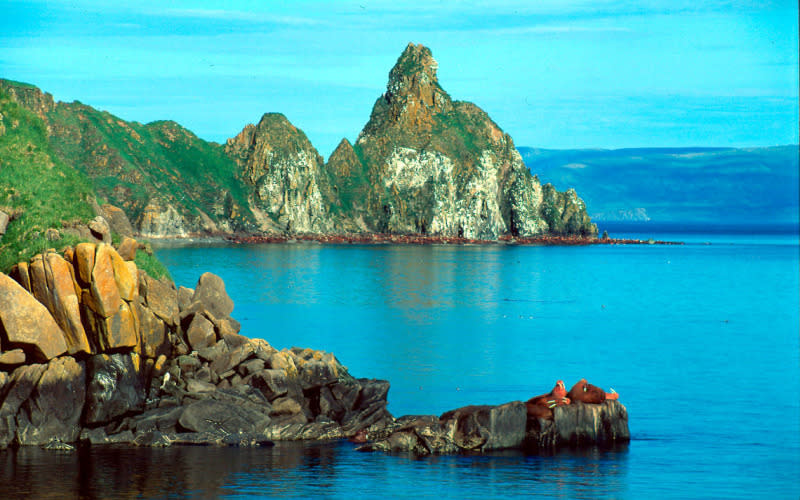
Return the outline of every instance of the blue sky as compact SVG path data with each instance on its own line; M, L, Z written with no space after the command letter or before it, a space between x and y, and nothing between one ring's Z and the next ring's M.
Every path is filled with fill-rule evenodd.
M33 83L63 101L79 100L127 119L143 122L171 118L208 140L224 141L267 112L280 111L305 132L326 158L343 136L353 141L367 120L376 98L385 90L388 72L409 41L428 45L439 63L439 81L454 99L476 102L521 146L548 148L608 148L665 146L763 146L798 142L798 14L796 1L683 1L622 2L542 0L467 2L424 1L286 2L232 1L221 2L141 1L116 5L106 1L22 2L0 1L0 77Z

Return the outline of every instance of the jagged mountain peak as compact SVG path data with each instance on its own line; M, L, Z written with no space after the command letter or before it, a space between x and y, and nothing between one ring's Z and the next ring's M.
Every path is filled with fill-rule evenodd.
M421 44L415 45L410 42L389 73L389 81L387 87L387 95L397 97L409 94L419 97L423 94L430 95L433 89L441 89L438 82L437 72L438 64L432 55L431 50Z
M409 43L390 72L386 91L376 102L369 121L378 128L397 126L401 128L427 130L432 126L434 116L452 110L453 104L449 96L440 86L437 75L438 65L428 47Z

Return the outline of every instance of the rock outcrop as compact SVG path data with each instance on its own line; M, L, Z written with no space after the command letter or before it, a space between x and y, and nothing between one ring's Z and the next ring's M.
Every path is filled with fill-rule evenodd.
M351 152L348 143L342 143L330 159L326 168L336 183L339 205L352 212L350 217L364 222L370 231L380 233L423 234L490 240L505 234L527 236L555 233L594 236L598 232L586 214L585 208L573 193L558 193L553 189L545 190L525 166L511 139L479 108L472 103L455 101L440 86L437 75L438 66L429 49L420 45L409 44L390 73L386 92L375 103L370 117Z
M270 224L272 231L295 233L328 233L334 229L328 213L328 200L324 199L322 192L327 184L322 158L302 131L293 126L284 115L276 113L266 113L256 126L249 124L235 137L227 141L225 151L242 168L244 180L253 188L252 202L255 212L262 214Z
M574 191L559 192L530 174L511 138L476 105L451 99L438 81L437 64L428 48L410 43L390 71L386 92L376 100L369 119L353 145L344 138L326 164L303 132L280 113L268 113L222 145L206 142L174 122L162 121L144 125L124 120L82 104L57 102L35 87L0 79L0 91L38 116L55 158L73 166L90 180L98 195L114 204L97 208L112 230L120 235L165 238L231 234L314 235L324 236L362 234L416 235L477 240L548 235L596 236L598 230L588 217L584 203Z
M394 420L386 409L389 382L352 377L332 354L306 349L276 350L265 341L239 336L240 324L230 316L235 308L220 278L207 272L201 276L194 290L176 287L170 281L154 279L106 243L82 243L59 254L50 250L16 266L10 276L0 273L0 447L19 445L61 446L51 443L127 443L150 446L165 446L175 443L248 446L268 444L271 439L326 439L350 437L369 429L376 431ZM136 241L125 238L119 247L130 260L135 256Z
M485 452L503 449L521 449L531 451L550 451L567 446L577 447L590 445L609 446L628 442L630 438L625 407L617 401L608 400L601 404L587 404L579 403L555 407L553 420L527 416L525 403L517 401L497 406L470 406L450 411L439 417L433 415L400 417L394 423L367 436L371 441L358 449L363 451L408 452L422 455L473 452Z

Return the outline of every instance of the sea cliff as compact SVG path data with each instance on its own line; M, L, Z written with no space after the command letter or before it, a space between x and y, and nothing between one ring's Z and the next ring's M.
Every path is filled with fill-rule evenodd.
M542 185L524 164L511 138L475 104L453 100L439 83L436 62L427 46L409 44L391 69L385 93L377 98L368 121L354 143L344 139L326 162L304 134L281 113L265 113L257 124L249 124L223 145L205 141L173 121L159 121L146 124L131 122L79 102L65 103L31 85L0 79L0 134L19 134L31 127L41 131L50 159L69 165L88 179L100 205L114 207L125 214L135 235L148 238L168 238L202 236L391 234L493 240L505 235L526 237L556 235L597 236L597 229L588 216L585 205L574 190L558 192L549 184ZM15 105L29 111L26 121L13 120ZM0 198L0 209L9 204Z

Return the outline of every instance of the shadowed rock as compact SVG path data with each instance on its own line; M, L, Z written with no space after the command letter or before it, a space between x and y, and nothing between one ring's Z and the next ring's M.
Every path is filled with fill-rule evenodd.
M196 286L192 300L194 302L199 302L203 304L207 310L217 317L225 317L230 315L233 310L234 306L233 302L227 294L223 280L218 276L208 272L201 275Z
M0 332L4 346L21 348L29 354L31 360L40 361L47 361L65 352L67 347L63 332L44 305L38 301L16 282L7 275L0 273Z
M87 364L88 388L86 406L85 423L91 425L109 422L130 412L140 412L144 407L144 388L139 372L131 354L116 353L111 355L103 354L93 356L88 359Z
M43 445L55 439L67 443L78 440L81 428L80 421L86 394L86 375L83 363L69 356L52 360L35 386L30 396L21 407L16 419L17 431L17 441L23 445Z
M483 452L511 448L517 449L550 450L565 446L605 446L630 441L626 409L617 401L607 401L602 404L586 404L580 403L555 407L553 420L529 417L524 403L517 401L498 406L470 406L450 411L437 418L433 416L415 416L401 417L384 429L368 434L372 441L358 449L366 451L407 452L419 454L446 454L473 451Z
M262 432L267 426L270 420L268 416L255 410L230 403L211 400L203 400L190 405L184 410L178 422L182 428L194 432L202 432L228 434L242 432L251 433Z

